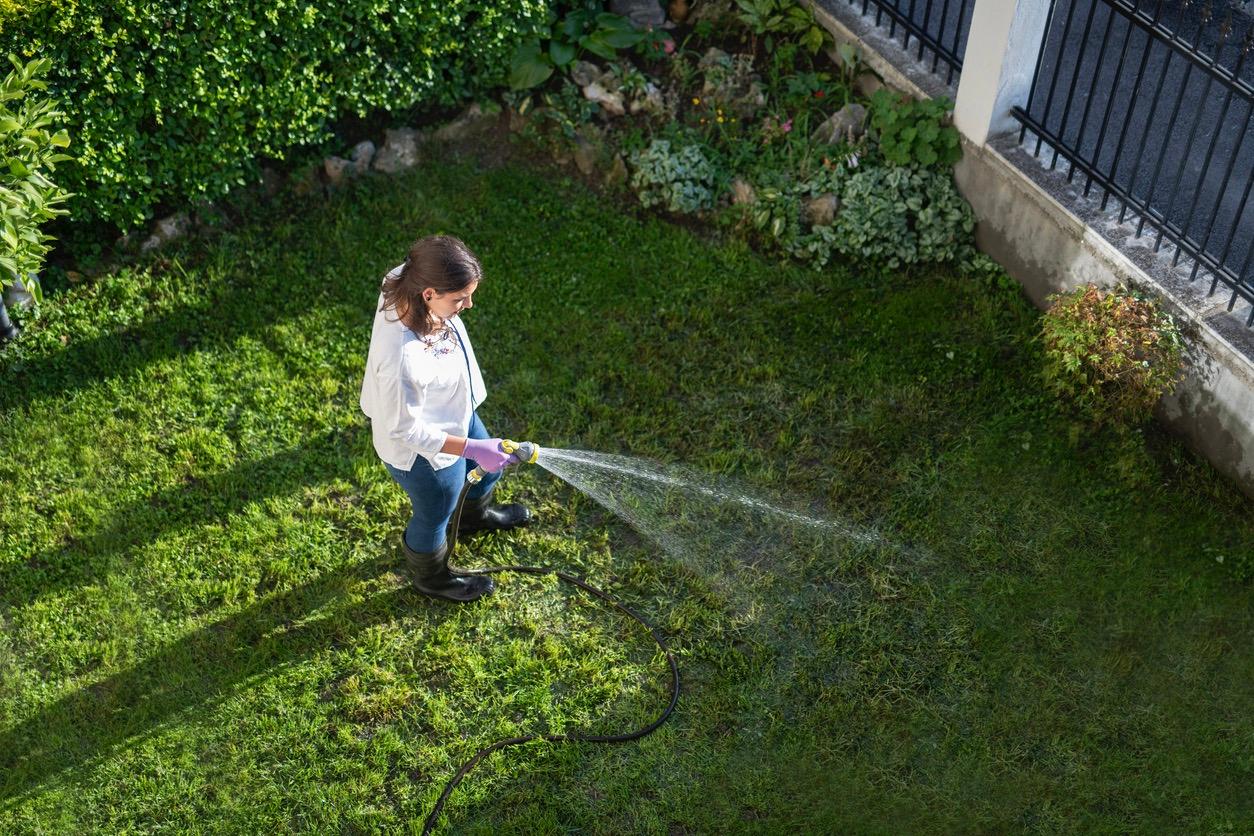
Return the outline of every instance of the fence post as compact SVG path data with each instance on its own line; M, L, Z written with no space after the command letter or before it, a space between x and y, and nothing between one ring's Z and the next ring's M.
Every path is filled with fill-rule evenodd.
M972 12L971 24L954 108L954 122L959 131L975 144L982 146L992 136L1018 129L1019 125L1010 115L1012 105L1026 106L1034 72L1044 37L1051 0L976 0Z

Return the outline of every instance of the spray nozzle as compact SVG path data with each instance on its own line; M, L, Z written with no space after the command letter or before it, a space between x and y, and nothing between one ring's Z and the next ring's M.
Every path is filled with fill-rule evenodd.
M540 450L539 446L530 441L516 442L506 439L500 444L503 452L513 454L515 459L521 463L533 464L537 462Z
M504 438L501 443L501 451L512 455L514 460L521 463L533 464L537 462L540 450L539 445L529 441L517 442ZM476 484L483 479L486 473L481 464L467 475L467 479L471 484Z

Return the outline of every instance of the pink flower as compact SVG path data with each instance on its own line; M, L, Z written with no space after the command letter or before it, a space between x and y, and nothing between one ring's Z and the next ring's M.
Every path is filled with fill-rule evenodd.
M675 43L673 39L667 38L663 43L663 48L664 52L669 55L673 53L675 49Z
M790 118L781 125L782 130L786 133L791 131L792 127L792 119Z

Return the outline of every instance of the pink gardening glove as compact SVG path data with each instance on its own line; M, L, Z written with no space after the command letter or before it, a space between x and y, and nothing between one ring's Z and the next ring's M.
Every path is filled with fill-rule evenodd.
M505 453L501 448L502 438L492 438L488 439L468 439L462 456L474 461L486 471L493 472L499 471L514 461L513 454Z

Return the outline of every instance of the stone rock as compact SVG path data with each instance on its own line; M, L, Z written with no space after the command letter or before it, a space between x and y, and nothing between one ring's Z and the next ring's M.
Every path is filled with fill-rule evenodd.
M732 200L732 205L750 205L756 202L756 195L755 191L750 183L742 178L737 177L733 179L731 184Z
M765 90L760 81L755 80L750 83L748 90L731 98L729 102L731 108L735 114L742 118L752 118L766 105L767 101Z
M864 133L867 114L866 107L856 103L850 103L843 107L818 126L811 135L810 141L815 144L834 144L839 142L856 140Z
M165 240L172 240L183 236L189 228L190 222L186 213L181 212L158 221L157 226L157 234L161 235Z
M383 147L374 158L373 165L375 170L390 174L411 168L418 163L418 143L419 135L416 130L408 128L390 129L385 131L385 142Z
M602 70L595 64L591 62L583 60L578 60L572 68L570 75L572 81L578 86L583 87L593 83L601 76Z
M594 172L599 152L597 145L582 136L576 136L573 159L580 172L586 176L590 175Z
M608 185L618 185L626 183L629 175L626 163L622 154L618 153L614 157L609 169L605 176L605 183Z
M839 199L833 194L827 193L810 198L804 202L803 208L805 216L812 226L826 226L831 225L840 206Z
M608 8L611 13L627 17L639 29L646 29L660 26L666 22L666 12L656 0L611 0Z
M702 70L706 70L714 66L721 65L727 67L731 67L731 58L728 53L716 47L710 47L698 62L698 68Z
M476 132L485 128L495 119L494 115L485 113L479 103L473 103L455 120L440 127L434 134L434 138L440 141L454 141L462 139Z
M331 156L324 160L324 170L328 183L333 187L341 184L346 178L353 165L351 161L335 156Z
M142 252L148 252L158 248L168 242L183 236L190 227L190 219L184 211L158 221L153 233L142 243L140 248Z
M652 114L661 114L665 109L664 99L661 89L652 82L647 82L644 94L635 96L629 106L630 113L634 115L642 111Z
M602 88L611 93L620 92L622 84L618 74L614 69L607 69L594 81L599 84Z
M355 145L351 150L350 155L354 174L363 174L368 170L376 152L376 147L372 141L368 140L363 140Z
M748 54L729 55L716 47L710 47L697 63L703 74L701 96L745 119L751 118L766 105L767 99L765 89L760 77L753 69L753 57Z
M863 97L869 97L877 91L885 86L883 82L874 74L869 72L864 72L855 79L853 87L855 92Z
M598 81L583 87L583 95L588 99L599 103L605 113L612 116L621 116L625 114L625 108L622 93L607 91Z
M689 14L686 23L694 25L702 21L710 21L713 25L731 17L733 4L732 0L697 0L694 7Z

